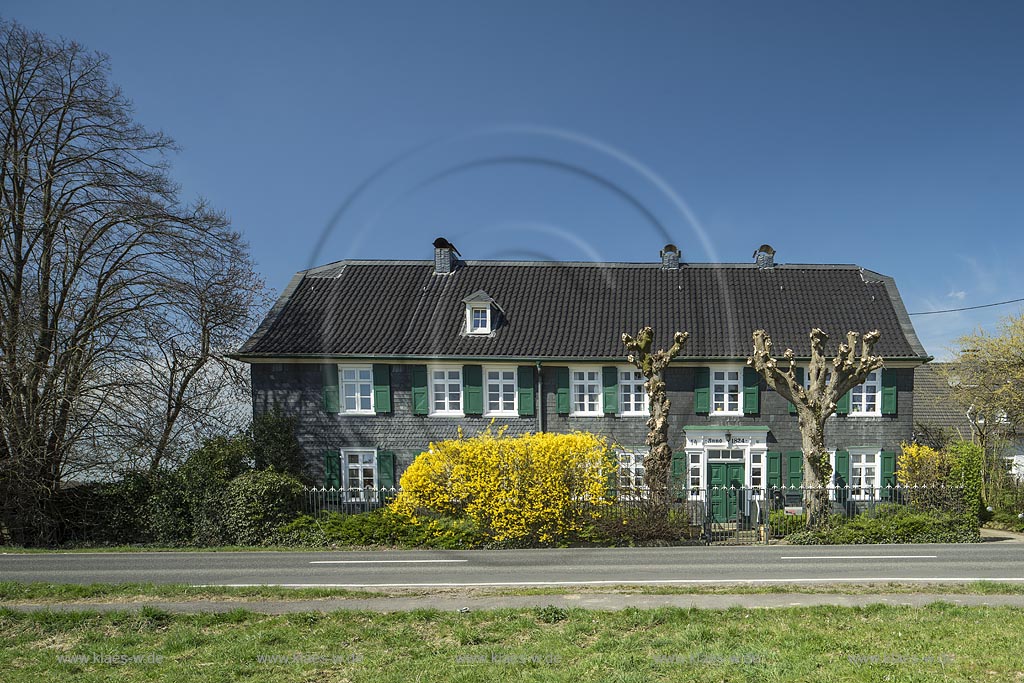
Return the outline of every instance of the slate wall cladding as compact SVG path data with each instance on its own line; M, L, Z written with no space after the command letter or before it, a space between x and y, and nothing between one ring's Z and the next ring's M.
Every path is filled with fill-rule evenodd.
M260 414L278 404L286 413L299 416L299 440L309 459L312 473L319 479L323 473L323 451L345 447L371 447L396 453L396 476L400 476L416 456L427 448L428 443L456 437L460 425L467 436L484 430L491 421L489 417L448 418L412 415L411 365L395 364L390 365L392 405L391 414L350 416L326 413L323 409L320 368L316 363L252 364L253 413ZM670 367L665 376L671 403L670 442L676 451L684 447L683 425L761 425L769 427L769 451L800 451L800 437L796 417L788 412L788 402L762 383L759 415L720 417L694 413L694 384L696 367ZM509 436L538 430L539 425L549 432L592 431L625 448L643 448L647 430L644 417L623 417L615 416L575 417L557 414L556 405L556 363L544 363L541 374L541 422L535 417L503 417L495 419L495 426L507 425ZM831 449L868 446L897 451L901 442L913 440L914 369L897 369L897 415L876 417L832 416L826 426L826 444Z

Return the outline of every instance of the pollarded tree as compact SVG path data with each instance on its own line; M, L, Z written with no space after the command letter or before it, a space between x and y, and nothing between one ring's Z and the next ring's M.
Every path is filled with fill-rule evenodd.
M673 344L669 349L652 352L653 330L650 326L642 328L635 338L626 333L622 334L622 340L629 352L628 360L636 366L646 379L645 389L649 398L650 416L646 423L649 430L646 440L650 452L644 457L645 482L650 491L652 501L659 505L667 505L672 456L672 451L668 441L668 416L671 403L665 390L664 371L670 363L681 351L690 333L677 331L673 337Z
M766 381L769 386L796 407L801 435L804 466L804 500L808 515L808 528L816 527L826 519L828 511L828 494L825 485L831 479L832 470L829 453L825 448L824 429L826 419L835 412L838 400L855 387L863 383L871 372L883 366L883 359L870 353L881 334L877 330L861 335L852 331L848 332L846 342L839 345L838 353L833 359L827 358L824 347L829 338L822 330L815 328L810 333L811 358L807 373L808 381L806 388L799 380L796 372L795 353L787 348L783 355L784 369L772 354L772 339L763 329L753 332L754 353L747 361ZM860 355L856 353L860 341Z

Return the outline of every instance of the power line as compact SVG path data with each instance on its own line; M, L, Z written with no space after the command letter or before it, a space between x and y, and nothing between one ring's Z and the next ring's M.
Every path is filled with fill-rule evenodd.
M929 311L910 313L908 314L912 316L919 315L928 315L949 313L972 310L997 306L1021 302L1024 302L1024 297L1016 299L992 303L959 308L934 311Z

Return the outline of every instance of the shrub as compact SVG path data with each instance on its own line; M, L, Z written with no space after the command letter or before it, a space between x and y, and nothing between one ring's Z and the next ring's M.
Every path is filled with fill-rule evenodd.
M603 545L622 546L659 546L684 544L695 540L700 531L690 526L690 519L685 508L670 508L667 515L665 509L649 500L640 501L620 503L602 509L593 521L590 529L581 534L579 540Z
M824 529L813 531L802 531L788 535L787 540L793 544L851 544L979 542L980 537L976 520L969 515L944 512L923 512L907 506L886 503L849 519L834 515Z
M229 482L224 500L226 527L231 540L242 545L263 545L272 541L278 528L283 524L295 518L300 508L304 488L301 482L291 475L270 470L255 470L240 474Z
M317 516L303 515L279 528L275 536L275 543L285 545L320 547L333 545L344 546L382 546L423 547L445 549L460 549L478 547L484 544L486 540L472 521L468 519L438 518L433 519L423 518L413 522L407 518L386 508L360 514L326 513Z
M256 417L253 421L251 429L251 453L254 469L273 469L294 476L306 484L312 483L307 470L307 464L296 435L297 418L283 413L277 405L273 409Z
M415 523L446 518L469 519L489 538L500 543L550 544L570 538L582 530L596 508L609 504L607 476L618 468L605 440L587 433L555 434L538 433L506 438L502 428L495 436L489 429L476 437L455 439L433 444L413 462L401 478L401 492L391 505L394 512Z
M951 464L949 456L945 453L925 445L901 443L901 452L897 459L896 477L899 484L907 486L927 486L932 487L946 483Z
M769 527L773 536L787 536L794 533L806 530L807 526L807 518L806 514L802 514L796 515L786 514L784 510L774 510L769 513Z
M951 463L947 483L952 486L963 487L963 500L967 513L973 515L977 521L984 512L985 506L983 499L983 471L985 460L984 451L980 445L958 440L947 447Z

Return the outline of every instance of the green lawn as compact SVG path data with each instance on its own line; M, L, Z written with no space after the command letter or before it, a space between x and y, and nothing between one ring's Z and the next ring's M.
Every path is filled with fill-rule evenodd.
M770 681L1016 681L1024 678L1021 636L1024 631L1024 609L935 605L918 609L901 607L696 610L666 609L601 612L548 608L484 611L465 614L424 611L400 614L349 612L263 616L239 610L228 614L173 615L149 609L136 613L19 613L0 609L0 678L9 683L57 680L92 681L285 681L292 682L353 681L406 683L412 681Z

